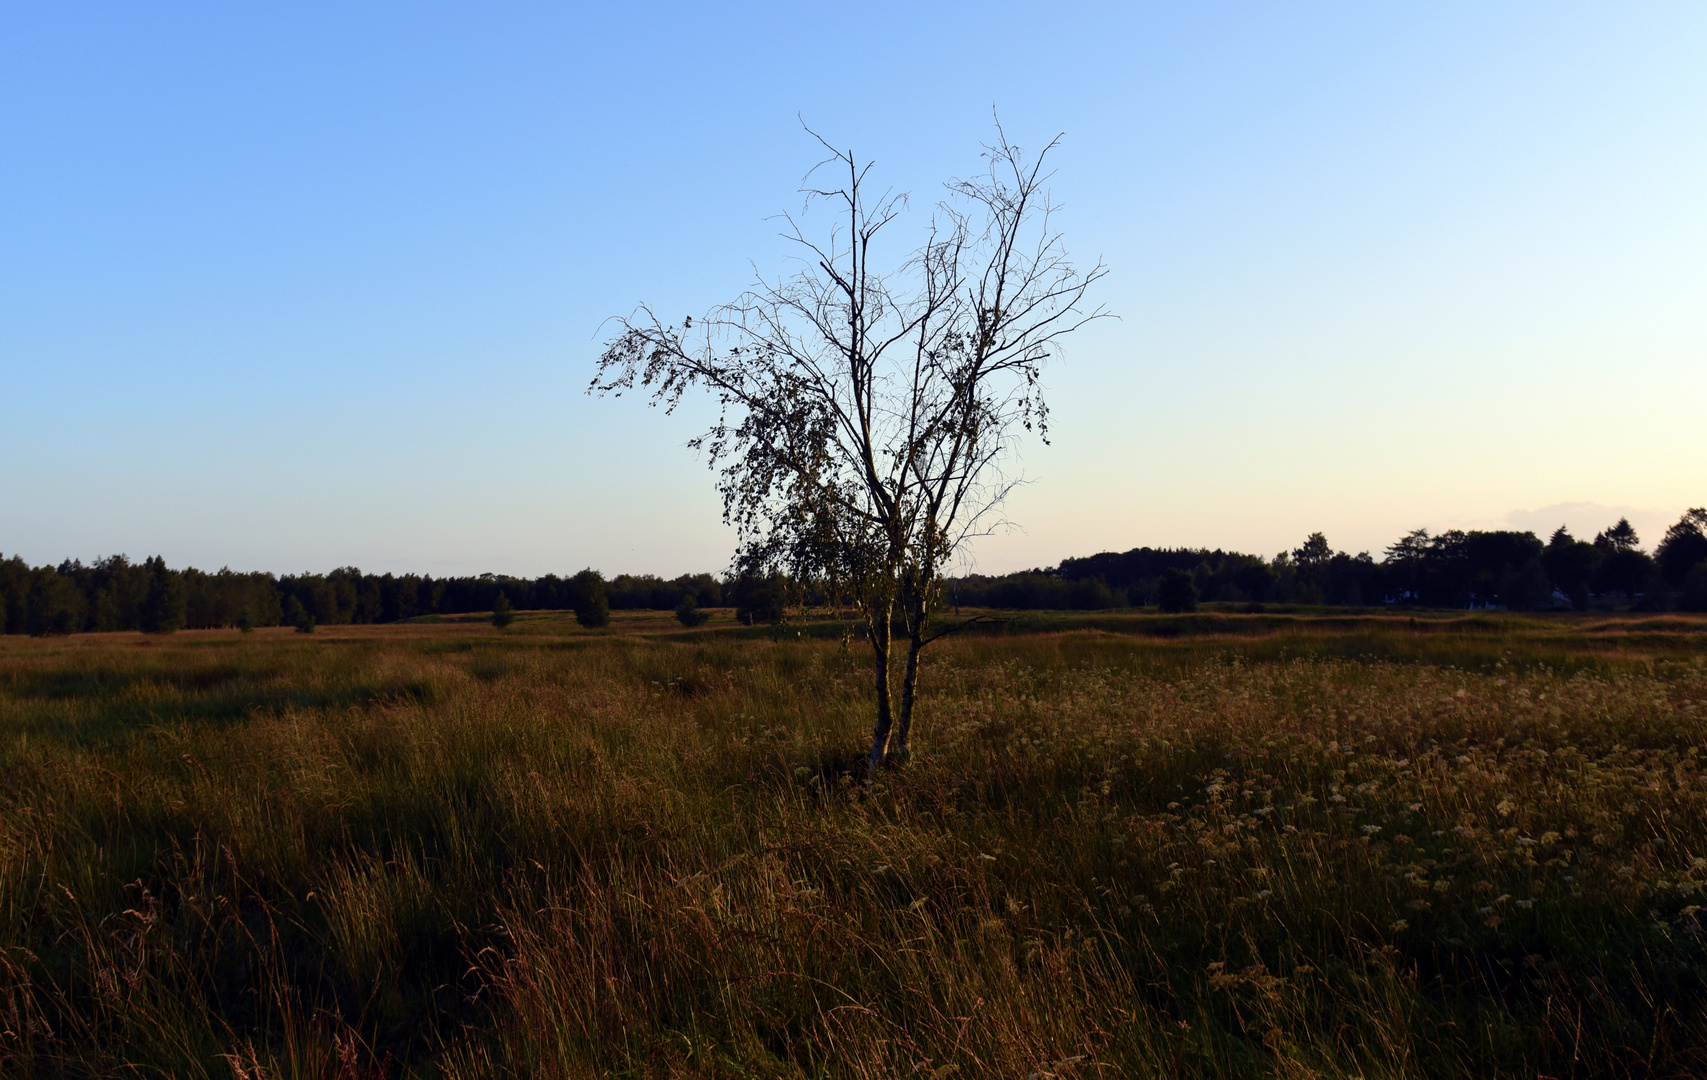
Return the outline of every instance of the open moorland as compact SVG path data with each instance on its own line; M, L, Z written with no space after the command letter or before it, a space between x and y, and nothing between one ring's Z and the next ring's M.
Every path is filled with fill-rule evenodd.
M1707 620L1689 616L1038 614L948 637L926 654L911 763L870 778L867 650L827 622L778 630L738 627L725 612L692 632L664 616L620 613L608 630L583 631L565 614L526 614L504 631L473 620L333 628L0 638L0 1075L266 1078L537 1075L543 1077L1482 1077L1696 1076L1707 1073L1707 773Z

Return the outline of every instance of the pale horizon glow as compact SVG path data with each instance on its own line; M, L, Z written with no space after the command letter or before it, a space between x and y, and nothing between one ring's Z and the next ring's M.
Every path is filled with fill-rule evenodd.
M180 3L129 10L75 3L9 11L1 41L0 379L9 407L0 440L0 552L40 564L119 553L208 568L518 574L720 571L734 546L705 465L683 446L710 416L703 402L668 417L636 400L585 396L606 319L646 301L668 318L699 314L782 262L773 213L799 208L798 179L818 158L799 121L877 161L877 176L928 209L944 179L974 171L993 107L1022 146L1064 133L1053 186L1074 258L1111 268L1099 300L1120 316L1078 335L1049 373L1053 442L1026 442L1008 529L978 542L966 566L993 574L1139 546L1224 548L1271 556L1320 529L1337 549L1375 554L1413 528L1568 528L1585 539L1626 515L1650 550L1686 507L1707 505L1707 64L1707 8L1692 4L1300 5L869 5L851 33L833 13L776 4L469 8L314 4L268 9Z

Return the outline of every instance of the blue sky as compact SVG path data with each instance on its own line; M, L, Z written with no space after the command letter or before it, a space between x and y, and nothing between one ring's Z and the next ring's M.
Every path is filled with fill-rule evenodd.
M1683 507L1707 503L1707 8L1698 4L900 5L62 5L0 12L0 393L0 551L39 563L122 551L208 567L535 573L594 565L609 572L720 569L732 546L706 468L683 445L706 416L584 396L604 321L644 300L666 313L699 314L784 259L771 214L797 208L799 177L818 159L797 115L927 206L946 177L973 172L996 106L1011 137L1030 146L1064 132L1054 185L1070 250L1111 268L1101 299L1122 318L1082 334L1050 374L1055 443L1026 446L1011 532L980 542L975 564L991 573L1140 544L1222 546L1271 554L1319 528L1341 549L1375 550L1417 525L1595 530L1627 512L1650 544Z

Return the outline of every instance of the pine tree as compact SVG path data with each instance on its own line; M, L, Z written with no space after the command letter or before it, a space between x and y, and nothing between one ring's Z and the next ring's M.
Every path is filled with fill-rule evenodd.
M515 618L513 606L505 593L500 591L494 602L491 620L493 626L501 629L511 624Z

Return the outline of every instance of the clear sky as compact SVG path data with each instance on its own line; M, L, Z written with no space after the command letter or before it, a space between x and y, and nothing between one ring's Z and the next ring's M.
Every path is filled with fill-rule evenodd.
M1143 544L1220 546L1272 555L1320 528L1339 549L1375 551L1415 526L1598 529L1627 512L1649 546L1683 508L1707 501L1707 4L1156 4L83 4L69 1L0 11L0 552L38 563L121 552L210 568L532 573L719 570L732 547L706 468L684 447L705 411L666 417L636 401L585 397L603 321L644 300L666 313L698 314L781 262L772 213L797 207L799 177L818 158L796 115L928 205L944 178L974 171L994 106L1021 145L1065 133L1054 188L1071 252L1111 268L1101 299L1121 317L1081 336L1050 375L1056 441L1026 448L1012 532L981 542L977 568L993 573Z

